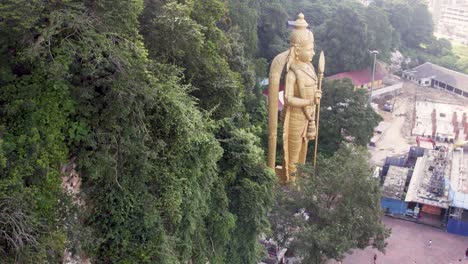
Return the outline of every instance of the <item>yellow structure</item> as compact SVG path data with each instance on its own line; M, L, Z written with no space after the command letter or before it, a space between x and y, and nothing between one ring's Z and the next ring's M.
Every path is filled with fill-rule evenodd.
M317 110L321 97L321 81L323 77L324 60L322 52L319 66L318 77L311 62L314 55L314 42L313 33L307 29L308 25L304 18L304 14L299 14L294 26L290 39L290 49L276 56L273 61L271 66L269 80L269 140L268 163L269 167L276 169L283 183L288 182L295 182L296 163L305 163L306 159L307 148L309 140L316 140L318 136L318 122L319 114ZM285 103L283 110L284 121L283 126L283 162L282 167L276 167L275 161L276 157L278 111L278 94L281 75L286 66L284 101Z

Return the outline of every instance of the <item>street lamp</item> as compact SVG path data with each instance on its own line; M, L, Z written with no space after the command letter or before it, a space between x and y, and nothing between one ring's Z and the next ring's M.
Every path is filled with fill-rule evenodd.
M370 53L374 55L373 65L372 72L372 80L370 89L369 100L369 105L371 104L373 88L374 84L375 74L376 58L376 55L380 53L378 50L371 50Z

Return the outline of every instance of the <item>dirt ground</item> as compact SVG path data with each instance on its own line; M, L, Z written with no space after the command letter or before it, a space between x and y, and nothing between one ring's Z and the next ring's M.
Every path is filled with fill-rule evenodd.
M460 104L468 104L468 99L448 93L444 91L428 87L422 87L410 82L405 82L402 89L401 93L392 98L385 98L395 102L394 109L392 113L379 109L378 113L383 117L384 121L390 123L390 127L385 132L378 142L377 140L375 147L368 147L371 154L371 160L372 164L382 166L386 157L393 156L397 156L406 154L411 146L416 144L415 137L411 136L411 119L413 115L415 103L416 100L432 100L442 102Z

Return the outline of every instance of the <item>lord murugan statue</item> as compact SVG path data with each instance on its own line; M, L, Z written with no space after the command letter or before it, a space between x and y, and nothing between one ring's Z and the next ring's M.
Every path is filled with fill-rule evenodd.
M318 73L317 75L311 62L314 55L314 37L312 32L307 29L308 25L301 12L295 22L290 38L290 49L276 56L272 62L269 78L269 137L268 166L276 170L282 183L295 182L296 164L306 162L307 147L310 140L315 140L314 166L317 152L318 125L321 94L321 81L323 77L324 62L323 51L320 55ZM275 167L277 136L279 87L282 78L284 82L284 86L283 129L283 162L282 166Z

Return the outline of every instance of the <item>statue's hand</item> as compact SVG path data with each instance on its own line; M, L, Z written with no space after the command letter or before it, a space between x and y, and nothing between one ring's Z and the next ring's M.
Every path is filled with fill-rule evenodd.
M322 96L322 92L321 90L317 90L315 93L315 104L319 104L320 102L320 100Z
M305 109L305 113L308 120L314 120L314 107L311 106L307 106Z

